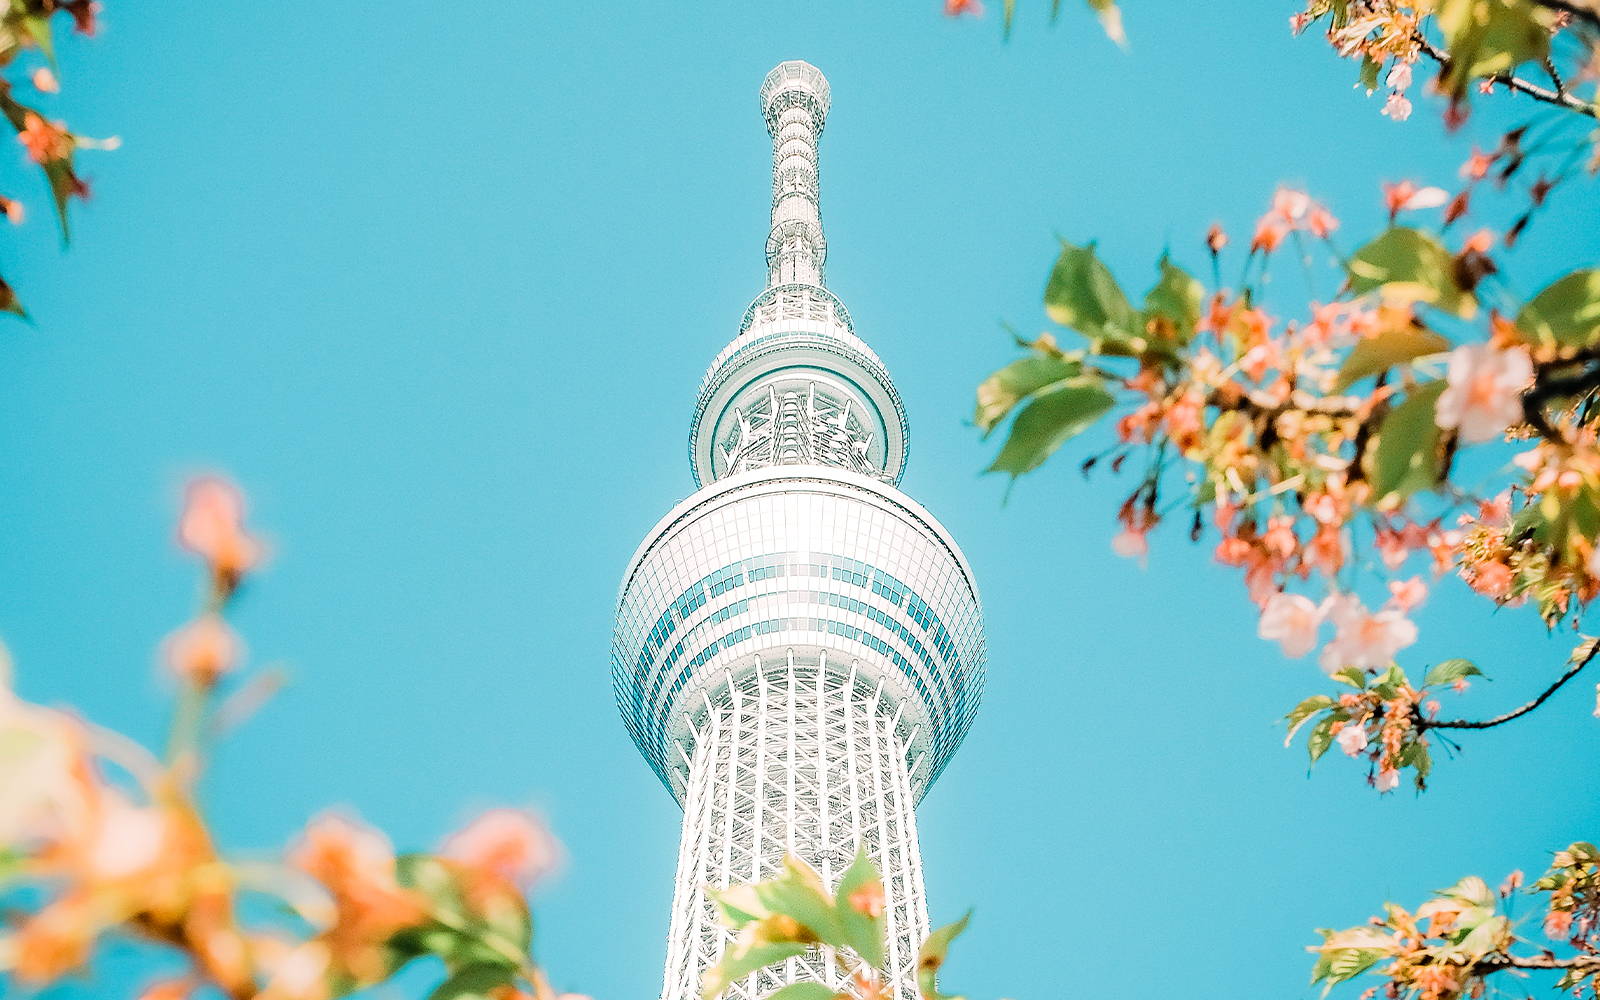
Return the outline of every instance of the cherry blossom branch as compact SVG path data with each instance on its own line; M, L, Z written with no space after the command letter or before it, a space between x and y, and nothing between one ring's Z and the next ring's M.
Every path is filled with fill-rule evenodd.
M1541 955L1530 957L1507 955L1481 960L1477 967L1484 972L1492 972L1507 969L1552 970L1583 970L1586 974L1590 972L1600 972L1600 955L1581 955L1558 960L1551 952L1546 952Z
M1589 351L1573 358L1538 364L1535 384L1522 395L1523 419L1545 439L1557 443L1565 443L1567 439L1549 420L1545 413L1545 405L1553 400L1581 395L1600 387L1600 360ZM1559 377L1551 376L1552 372L1575 365L1582 366L1578 372Z
M1419 729L1487 729L1511 721L1536 709L1583 669L1600 651L1600 639L1588 638L1573 651L1568 670L1540 695L1522 707L1492 719L1479 721L1469 720L1438 721L1419 720ZM1538 966L1544 968L1553 968L1556 966Z
M1502 84L1511 90L1522 93L1533 98L1591 118L1597 118L1595 107L1591 104L1562 91L1552 90L1515 76L1507 71L1486 79ZM1448 65L1451 61L1451 54L1430 41L1418 31L1414 37L1422 51L1441 65Z
M1600 9L1570 0L1533 0L1537 5L1549 9L1563 12L1588 23L1596 27L1600 27Z

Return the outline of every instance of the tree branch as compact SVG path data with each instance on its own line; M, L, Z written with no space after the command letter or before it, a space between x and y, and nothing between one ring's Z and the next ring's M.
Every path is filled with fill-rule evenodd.
M1466 720L1441 721L1423 720L1419 721L1419 729L1485 729L1494 727L1513 720L1534 710L1577 674L1600 653L1600 639L1588 638L1572 652L1567 671L1535 699L1513 711L1491 719L1482 721Z
M1565 13L1600 28L1600 8L1591 3L1583 3L1576 0L1532 0L1539 6Z
M1600 971L1600 955L1580 955L1564 959L1558 959L1552 954L1547 952L1542 955L1529 957L1511 955L1499 956L1481 961L1477 967L1484 972L1493 972L1511 968L1537 970L1587 970Z
M1515 76L1508 71L1485 79L1502 84L1511 90L1522 93L1533 98L1591 118L1597 117L1594 106L1569 94L1549 89ZM1415 34L1415 38L1423 52L1442 65L1448 65L1451 60L1450 52L1431 43L1420 31Z

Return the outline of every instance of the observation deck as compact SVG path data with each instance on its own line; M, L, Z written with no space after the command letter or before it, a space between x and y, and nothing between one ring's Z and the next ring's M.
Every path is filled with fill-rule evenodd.
M898 707L894 731L905 752L914 799L920 799L966 734L981 696L986 653L979 600L970 567L949 533L915 501L881 481L832 467L777 467L738 474L713 483L682 502L655 527L628 565L619 599L612 655L614 684L624 720L642 754L681 804L693 749L715 694L756 668L759 660L793 655L799 663L816 664L823 659L864 679Z

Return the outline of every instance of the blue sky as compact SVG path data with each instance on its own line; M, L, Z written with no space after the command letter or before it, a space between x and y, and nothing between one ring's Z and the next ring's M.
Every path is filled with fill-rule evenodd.
M911 463L902 485L955 533L979 576L989 628L989 685L972 733L919 812L934 919L978 911L944 978L976 998L1306 995L1312 927L1359 923L1386 898L1411 903L1462 874L1541 870L1551 849L1600 833L1600 759L1591 680L1557 696L1528 723L1471 737L1424 796L1376 797L1342 757L1311 773L1271 723L1322 679L1259 640L1240 583L1175 523L1158 532L1148 570L1110 555L1114 508L1129 484L1079 478L1068 455L1016 486L977 475L994 451L967 426L973 385L1013 355L999 322L1043 328L1039 299L1058 235L1099 244L1126 284L1142 289L1163 246L1200 271L1200 239L1214 220L1243 240L1280 180L1305 185L1359 235L1381 224L1380 179L1449 183L1473 140L1492 142L1492 113L1446 139L1433 106L1392 124L1317 37L1290 38L1291 3L1128 3L1126 54L1070 1L1052 29L1042 0L1023 0L1009 44L996 19L948 21L935 3L797 2L327 5L295 18L276 5L108 2L102 38L64 45L58 111L83 133L124 137L119 152L83 154L96 198L79 212L72 251L58 255L40 185L15 154L5 182L32 210L2 261L38 322L0 328L0 632L18 661L20 691L155 742L167 704L152 648L191 611L197 576L169 541L181 482L195 470L224 470L241 482L276 553L236 615L257 662L287 661L295 684L221 750L205 795L222 840L237 849L279 846L323 804L350 804L407 847L422 847L490 803L542 808L571 854L563 875L537 897L538 953L560 985L608 1000L658 993L681 814L628 741L611 699L607 660L615 589L629 555L652 524L692 488L683 444L697 381L763 283L771 156L755 93L770 66L803 57L827 73L835 101L820 152L830 283L894 376L912 417ZM1459 701L1462 713L1489 715L1521 703L1557 673L1566 648L1525 610L1496 613L1447 584L1422 612L1411 664L1469 655L1493 678ZM1507 263L1524 288L1600 255L1600 209L1591 187L1564 195ZM108 976L87 991L131 996L133 986ZM1299 302L1285 280L1281 315Z

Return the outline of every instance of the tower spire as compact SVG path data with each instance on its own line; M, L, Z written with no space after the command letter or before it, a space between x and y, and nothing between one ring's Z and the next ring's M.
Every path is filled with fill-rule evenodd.
M787 61L774 68L767 76L760 91L763 113L774 144L774 169L771 227L766 247L769 288L786 284L824 285L826 244L821 224L818 191L817 145L830 105L830 88L821 71L804 61Z

